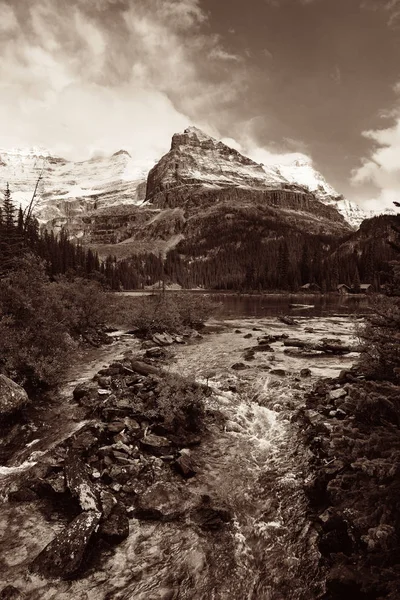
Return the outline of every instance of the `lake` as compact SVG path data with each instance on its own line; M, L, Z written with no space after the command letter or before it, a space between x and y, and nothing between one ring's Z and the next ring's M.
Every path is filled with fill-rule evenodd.
M168 294L182 293L207 296L219 305L215 316L224 319L232 319L246 317L265 317L283 315L319 317L336 315L364 315L370 311L371 303L371 298L365 295L353 296L342 296L338 294L318 295L301 295L295 294L291 295L275 294L244 294L224 292L183 290L178 292L172 291L167 291ZM117 293L122 295L135 296L150 295L151 291L132 291Z

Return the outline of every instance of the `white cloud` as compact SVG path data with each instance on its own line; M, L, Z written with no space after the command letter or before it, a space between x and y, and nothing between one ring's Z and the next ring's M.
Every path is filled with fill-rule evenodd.
M18 12L12 0L0 1L0 29L13 30L18 24L18 33L7 39L4 35L0 41L0 146L41 146L65 156L83 159L95 148L109 153L124 147L133 154L140 153L155 159L169 149L171 135L193 122L212 129L213 116L221 112L221 106L233 99L244 87L241 83L247 72L237 57L226 50L219 36L202 30L209 16L201 9L200 0L104 0L71 0L70 4L62 0L31 0L29 10L18 23ZM226 77L226 62L233 66Z
M392 115L395 120L394 124L390 127L377 130L372 130L363 132L364 136L372 141L375 147L370 156L363 159L361 166L352 173L352 184L359 185L366 183L372 183L378 190L376 197L363 203L369 208L377 210L383 210L387 208L393 208L393 202L400 200L400 107L396 112L392 111ZM400 89L398 85L394 89L396 90Z

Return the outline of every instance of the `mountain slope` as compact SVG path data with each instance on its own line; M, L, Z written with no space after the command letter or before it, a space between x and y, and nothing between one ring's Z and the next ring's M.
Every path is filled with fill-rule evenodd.
M126 151L120 151L109 157L94 158L83 162L71 162L61 158L51 156L43 150L0 150L0 181L9 182L14 203L24 209L30 202L38 177L42 174L39 184L35 205L35 214L41 222L56 230L64 226L68 227L71 232L79 232L81 225L81 217L90 213L94 210L123 204L134 205L140 204L144 200L146 175L151 164L147 161L134 161Z

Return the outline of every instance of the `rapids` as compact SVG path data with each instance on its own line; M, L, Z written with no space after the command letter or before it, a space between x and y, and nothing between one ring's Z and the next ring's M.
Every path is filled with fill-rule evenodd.
M344 342L353 341L354 321L349 317L335 317L299 317L299 326L293 329L274 318L230 320L220 324L222 331L205 334L202 340L192 345L174 347L169 370L206 382L213 390L208 409L222 411L226 418L224 427L213 425L201 445L195 448L192 455L198 475L185 483L186 496L181 500L189 505L208 495L216 505L228 508L233 514L233 526L217 532L199 530L188 516L184 521L159 522L131 520L129 537L121 544L92 561L83 577L74 581L49 581L28 573L26 566L63 526L60 522L47 519L34 503L4 503L0 508L0 588L11 583L34 600L174 600L315 600L323 590L323 577L319 571L316 533L307 518L306 500L303 493L303 483L307 475L307 452L300 442L295 423L290 422L294 413L304 402L304 394L318 377L337 375L340 370L351 366L356 356L318 356L314 358L288 357L281 343L274 344L275 352L258 352L245 370L233 371L231 365L243 360L243 353L263 333L288 333L298 338L312 341L326 337L340 337ZM58 401L53 403L47 413L47 427L34 423L31 436L0 471L0 481L8 487L31 467L39 451L40 456L81 425L70 392L78 382L90 377L104 364L126 351L137 349L137 343L131 336L120 335L111 347L97 351L82 364L73 366ZM305 367L311 368L312 378L301 379L298 372ZM270 368L285 369L286 375L280 376L269 373ZM252 338L243 338L251 332Z

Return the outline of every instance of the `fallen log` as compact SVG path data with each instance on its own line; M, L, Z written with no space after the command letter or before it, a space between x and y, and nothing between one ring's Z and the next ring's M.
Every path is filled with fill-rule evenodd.
M82 565L91 538L99 523L101 514L95 511L88 511L80 514L70 523L66 529L58 534L40 553L34 560L30 566L30 570L47 577L59 577L65 579L69 579L75 576L79 571Z
M286 347L290 347L305 348L311 347L311 345L307 342L302 340L296 339L292 339L288 339L283 341L283 345Z

